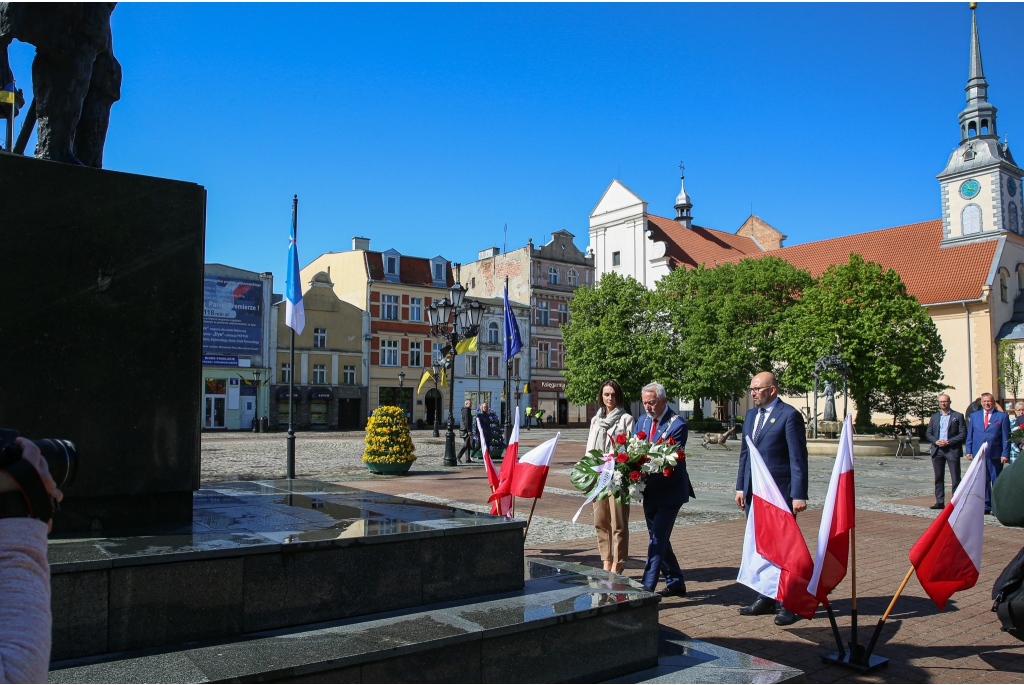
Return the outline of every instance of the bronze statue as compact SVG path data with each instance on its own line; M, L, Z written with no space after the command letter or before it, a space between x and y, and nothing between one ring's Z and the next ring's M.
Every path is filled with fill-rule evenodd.
M725 446L728 439L738 430L739 426L735 426L724 433L714 433L706 432L703 438L702 447L705 449L709 449L708 445L716 444Z
M0 2L0 82L7 84L15 79L8 60L7 48L15 38L36 46L36 54L32 67L33 96L15 152L23 152L34 122L38 122L36 158L101 168L103 152L111 105L120 99L121 68L112 51L110 16L116 3L52 3Z
M830 381L826 381L822 392L816 397L823 397L826 399L824 412L823 421L829 422L833 422L837 421L837 416L835 406L835 400L834 396L835 392L834 387Z

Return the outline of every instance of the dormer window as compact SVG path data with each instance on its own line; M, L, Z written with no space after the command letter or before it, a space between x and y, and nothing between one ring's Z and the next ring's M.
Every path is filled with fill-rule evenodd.
M390 275L398 275L398 261L397 257L392 256L388 256L386 262L386 273Z
M430 260L431 264L430 271L434 287L447 287L447 271L448 261L443 257L439 255Z
M382 253L382 257L384 272L384 281L396 283L401 282L401 254L396 250L390 249Z
M434 271L433 280L439 281L444 280L444 264L437 262L433 264Z

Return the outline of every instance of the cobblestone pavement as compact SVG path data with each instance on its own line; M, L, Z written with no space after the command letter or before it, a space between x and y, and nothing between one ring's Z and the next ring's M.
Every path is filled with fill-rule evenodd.
M893 660L887 669L865 676L821 664L820 655L835 648L827 621L821 617L785 628L775 627L770 616L741 618L735 609L753 600L753 592L736 583L744 524L733 500L739 444L705 450L691 444L686 462L698 497L682 508L671 541L686 573L688 597L666 599L660 607L661 624L667 629L805 670L810 682L1024 682L1024 644L999 631L989 596L994 579L1024 543L1024 531L1005 528L987 517L982 574L975 588L955 595L942 614L912 579L884 630L877 652ZM857 509L857 581L862 643L908 569L907 551L937 512L927 509L933 501L930 459L856 458ZM443 440L413 432L418 458L407 477L370 476L360 462L362 434L297 434L297 475L352 484L370 490L486 511L489 491L482 466L442 467ZM584 449L585 431L565 431L555 455L544 497L538 500L526 543L528 555L601 566L587 511L576 525L570 520L584 500L568 480L569 471ZM206 480L280 476L284 474L285 446L283 433L260 436L239 433L203 435L203 473ZM810 510L797 519L812 550L833 458L810 458ZM641 514L633 511L627 575L639 580L646 554L646 536ZM848 638L851 580L849 576L832 594L842 632ZM555 434L547 431L523 432L523 448L528 448ZM517 518L526 518L530 503L518 502Z

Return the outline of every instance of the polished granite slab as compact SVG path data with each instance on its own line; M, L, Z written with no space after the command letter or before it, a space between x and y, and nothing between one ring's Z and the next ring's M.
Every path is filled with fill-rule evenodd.
M290 629L246 635L229 641L192 645L179 650L56 663L50 673L50 682L160 682L265 681L369 682L539 682L596 681L655 665L658 652L657 596L628 578L573 564L526 560L524 590Z
M698 640L688 638L679 634L663 635L660 644L659 666L607 681L609 683L760 683L781 683L802 682L804 673L797 669Z
M101 537L76 535L51 539L48 555L52 574L155 563L207 559L327 546L338 547L354 544L371 544L442 535L456 535L497 528L523 528L525 524L480 513L313 480L299 479L212 483L194 493L192 525Z

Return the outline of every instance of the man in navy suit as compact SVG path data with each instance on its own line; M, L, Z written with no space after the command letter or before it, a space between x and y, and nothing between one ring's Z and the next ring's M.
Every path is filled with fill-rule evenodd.
M995 409L995 401L991 393L983 393L981 397L982 410L976 412L970 417L964 449L968 460L972 460L983 444L988 444L985 455L987 463L987 476L985 500L985 513L991 516L991 485L1001 472L1003 465L1009 462L1010 454L1010 435L1009 418L1006 413Z
M658 581L659 573L664 573L666 588L658 593L663 596L685 596L686 590L682 571L672 550L669 539L680 507L693 495L684 458L680 458L671 475L649 474L643 496L643 507L649 535L648 553L642 583L649 591L654 591ZM687 422L668 406L665 388L659 383L651 383L643 388L641 396L645 413L636 424L635 432L637 436L652 442L673 440L680 451L684 448L688 433Z
M795 515L806 509L808 486L808 462L805 426L803 416L796 409L778 399L778 386L775 376L769 372L757 374L751 381L750 390L754 407L747 412L744 420L735 501L740 508L748 512L752 496L750 458L745 438L750 437L783 496ZM776 604L775 598L759 596L751 606L739 608L739 613L744 616L776 613L775 624L782 626L789 625L799 620L795 614Z

